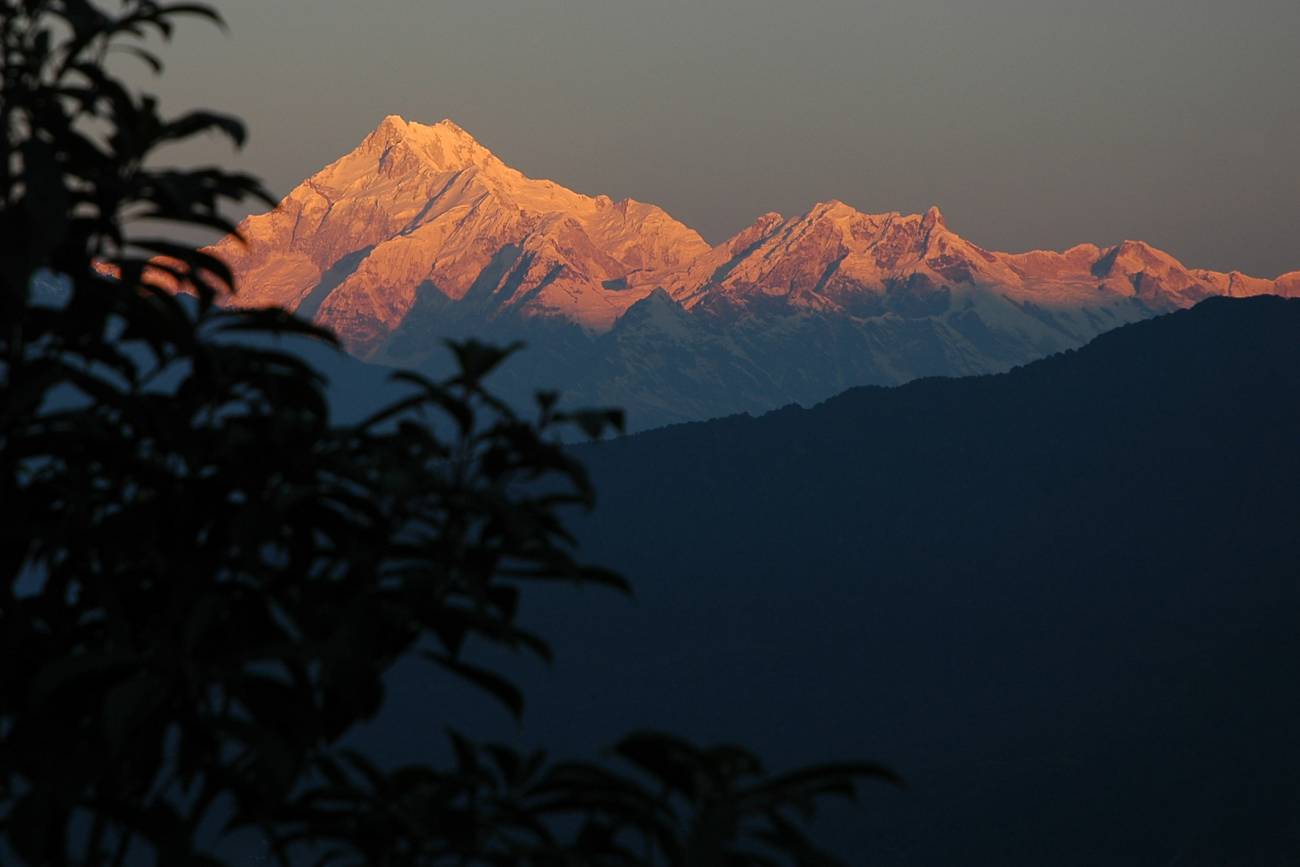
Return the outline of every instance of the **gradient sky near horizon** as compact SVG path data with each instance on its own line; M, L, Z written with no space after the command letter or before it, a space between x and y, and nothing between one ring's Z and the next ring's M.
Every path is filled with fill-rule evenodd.
M449 116L512 166L585 193L651 200L717 243L767 211L800 214L816 201L837 197L864 211L917 211L939 203L952 229L983 246L1012 251L1143 238L1195 266L1271 276L1300 266L1300 2L1289 0L693 0L225 0L229 34L189 22L168 50L165 77L144 83L171 111L200 105L236 113L248 122L252 139L236 163L261 175L278 195L354 146L389 112L427 123ZM230 157L213 142L183 155Z

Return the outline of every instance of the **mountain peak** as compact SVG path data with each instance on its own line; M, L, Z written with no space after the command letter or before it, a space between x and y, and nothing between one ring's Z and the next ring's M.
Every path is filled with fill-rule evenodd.
M472 137L464 128L455 123L451 118L443 118L434 124L433 126L455 133Z
M807 214L811 218L817 218L827 216L854 216L860 213L857 209L838 199L831 199L816 203Z
M945 218L937 205L932 205L923 216L922 223L923 228L928 231L934 228L946 228Z
M495 156L469 133L447 117L434 124L424 124L408 120L397 114L386 115L363 142L362 149L390 153L395 148L402 148L422 162L440 170L459 170L475 165L481 166L498 161Z
M1107 257L1113 265L1118 265L1129 271L1140 271L1155 268L1170 270L1183 270L1183 266L1172 256L1143 241L1133 240L1124 240L1113 248Z
M425 124L415 121L411 121L398 114L393 113L383 117L370 135L375 136L413 136L428 135L429 131L450 134L457 137L473 140L473 136L449 118L444 118L432 124Z

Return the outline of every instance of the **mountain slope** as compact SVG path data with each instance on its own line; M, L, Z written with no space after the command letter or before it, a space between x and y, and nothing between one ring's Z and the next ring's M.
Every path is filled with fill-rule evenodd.
M303 307L319 321L334 328L360 354L374 348L403 321L421 294L473 306L482 315L513 308L535 315L556 316L602 330L645 292L609 289L605 284L623 286L640 272L681 265L708 248L697 234L652 205L577 194L553 183L530 179L508 166L449 120L428 126L389 116L353 151L303 182L271 213L250 218L240 226L247 248L228 238L215 248L234 268L243 287L239 304Z
M636 605L603 598L536 603L530 617L544 634L560 636L557 670L530 696L530 734L576 746L634 720L706 737L731 736L762 745L775 765L850 754L886 760L908 776L908 793L870 792L863 808L836 814L827 826L849 863L1090 867L1138 864L1285 864L1300 858L1300 690L1300 533L1300 300L1209 300L1195 308L1116 330L1079 349L1001 375L853 390L816 407L677 426L581 449L600 496L597 512L579 527L586 555L624 570L638 591Z
M901 383L921 376L992 373L1079 345L1105 330L1218 295L1300 294L1300 271L1273 281L1187 268L1172 257L1141 242L1014 254L987 251L952 232L937 207L923 215L865 214L839 201L824 202L793 218L768 213L729 241L711 248L693 231L653 205L582 195L513 170L450 120L427 126L389 115L356 149L303 182L273 212L248 218L240 227L246 246L227 238L214 249L232 265L241 288L238 305L285 305L335 329L356 355L393 366L436 368L445 357L439 339L468 334L529 343L528 363L513 370L506 386L510 398L524 401L534 389L562 387L573 403L610 403L627 407L633 429L738 412L760 412L788 403L812 404L854 385Z

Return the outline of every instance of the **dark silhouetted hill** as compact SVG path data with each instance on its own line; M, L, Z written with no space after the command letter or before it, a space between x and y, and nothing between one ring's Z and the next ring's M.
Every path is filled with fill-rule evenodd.
M864 808L829 818L851 864L947 865L1273 865L1300 861L1300 300L1265 299L1217 300L1102 335L1086 347L992 377L922 380L900 387L855 389L815 407L677 426L582 449L601 496L596 514L580 526L587 556L623 569L639 592L636 604L594 594L558 594L530 612L542 633L559 638L557 666L531 690L527 734L579 748L633 720L752 743L779 762L860 755L891 763L912 783L909 792L875 791Z

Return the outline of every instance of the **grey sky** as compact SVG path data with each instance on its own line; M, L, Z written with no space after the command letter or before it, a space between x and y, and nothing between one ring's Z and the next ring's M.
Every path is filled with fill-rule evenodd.
M449 116L513 166L584 192L654 201L716 243L764 212L800 213L817 200L837 197L865 211L917 211L937 202L954 230L985 246L1009 251L1142 237L1193 265L1269 276L1300 268L1300 6L1296 0L913 0L388 0L228 0L229 36L195 22L169 50L169 73L151 86L175 109L200 104L235 112L248 120L253 138L239 164L264 176L278 194L352 147L388 112L428 123Z

